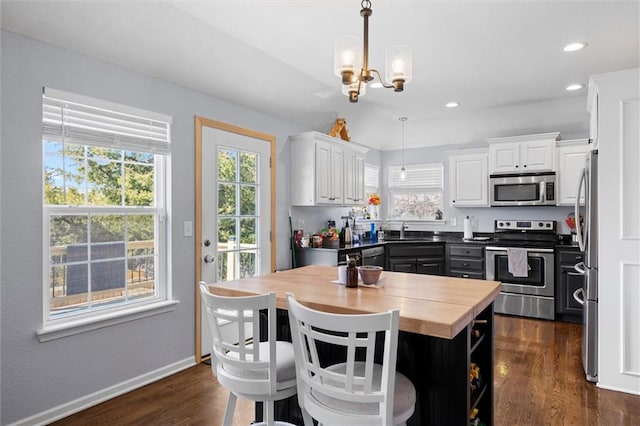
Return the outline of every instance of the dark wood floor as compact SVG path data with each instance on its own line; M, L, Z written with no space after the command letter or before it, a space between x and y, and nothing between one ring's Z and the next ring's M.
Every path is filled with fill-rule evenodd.
M640 425L640 396L632 395L600 389L585 380L581 365L581 325L496 315L495 332L495 425L626 425ZM202 364L150 385L103 403L57 422L53 425L220 425L228 393L216 383L209 366ZM253 404L239 399L233 425L249 425L253 418Z

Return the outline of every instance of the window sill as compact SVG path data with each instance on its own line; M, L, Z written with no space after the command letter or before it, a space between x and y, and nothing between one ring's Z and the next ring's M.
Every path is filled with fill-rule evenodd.
M115 312L111 312L103 314L98 314L90 318L86 318L68 321L61 323L48 325L36 331L36 333L40 342L45 342L91 331L160 314L173 311L180 300L169 300L142 306L133 307Z

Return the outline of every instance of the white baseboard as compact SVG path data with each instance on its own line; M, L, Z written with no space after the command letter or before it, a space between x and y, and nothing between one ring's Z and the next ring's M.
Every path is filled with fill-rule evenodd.
M190 357L177 362L144 374L93 393L37 414L13 423L8 426L24 426L45 425L73 414L93 406L136 389L164 378L195 365L195 357Z
M623 388L607 385L603 385L598 382L596 385L598 388L619 392L626 393L634 395L640 395L640 389L629 389Z

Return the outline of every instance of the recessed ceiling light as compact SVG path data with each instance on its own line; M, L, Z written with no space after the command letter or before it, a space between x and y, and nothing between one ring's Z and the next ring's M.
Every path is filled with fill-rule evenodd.
M373 89L375 89L383 87L382 85L383 84L379 82L375 82L371 84L370 83L370 87Z
M571 43L565 46L563 49L566 52L572 52L580 50L586 47L589 44L586 42L574 42L576 43Z
M580 89L584 87L584 85L580 84L572 84L566 87L567 92L568 91L575 91Z
M448 108L454 108L460 105L458 104L460 103L454 102L450 102L445 105Z

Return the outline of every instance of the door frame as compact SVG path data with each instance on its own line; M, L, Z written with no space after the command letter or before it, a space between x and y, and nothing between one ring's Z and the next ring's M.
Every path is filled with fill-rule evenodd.
M270 225L271 233L270 243L271 255L271 261L270 272L274 272L276 263L276 246L275 242L276 230L276 218L275 214L276 198L276 165L274 160L276 153L276 140L275 136L195 115L195 227L194 231L195 257L195 280L194 284L195 298L195 355L196 363L203 362L201 342L202 327L201 320L201 301L199 283L201 279L202 257L202 167L202 127L208 127L265 141L270 144L270 172L271 194L270 199L271 221Z

